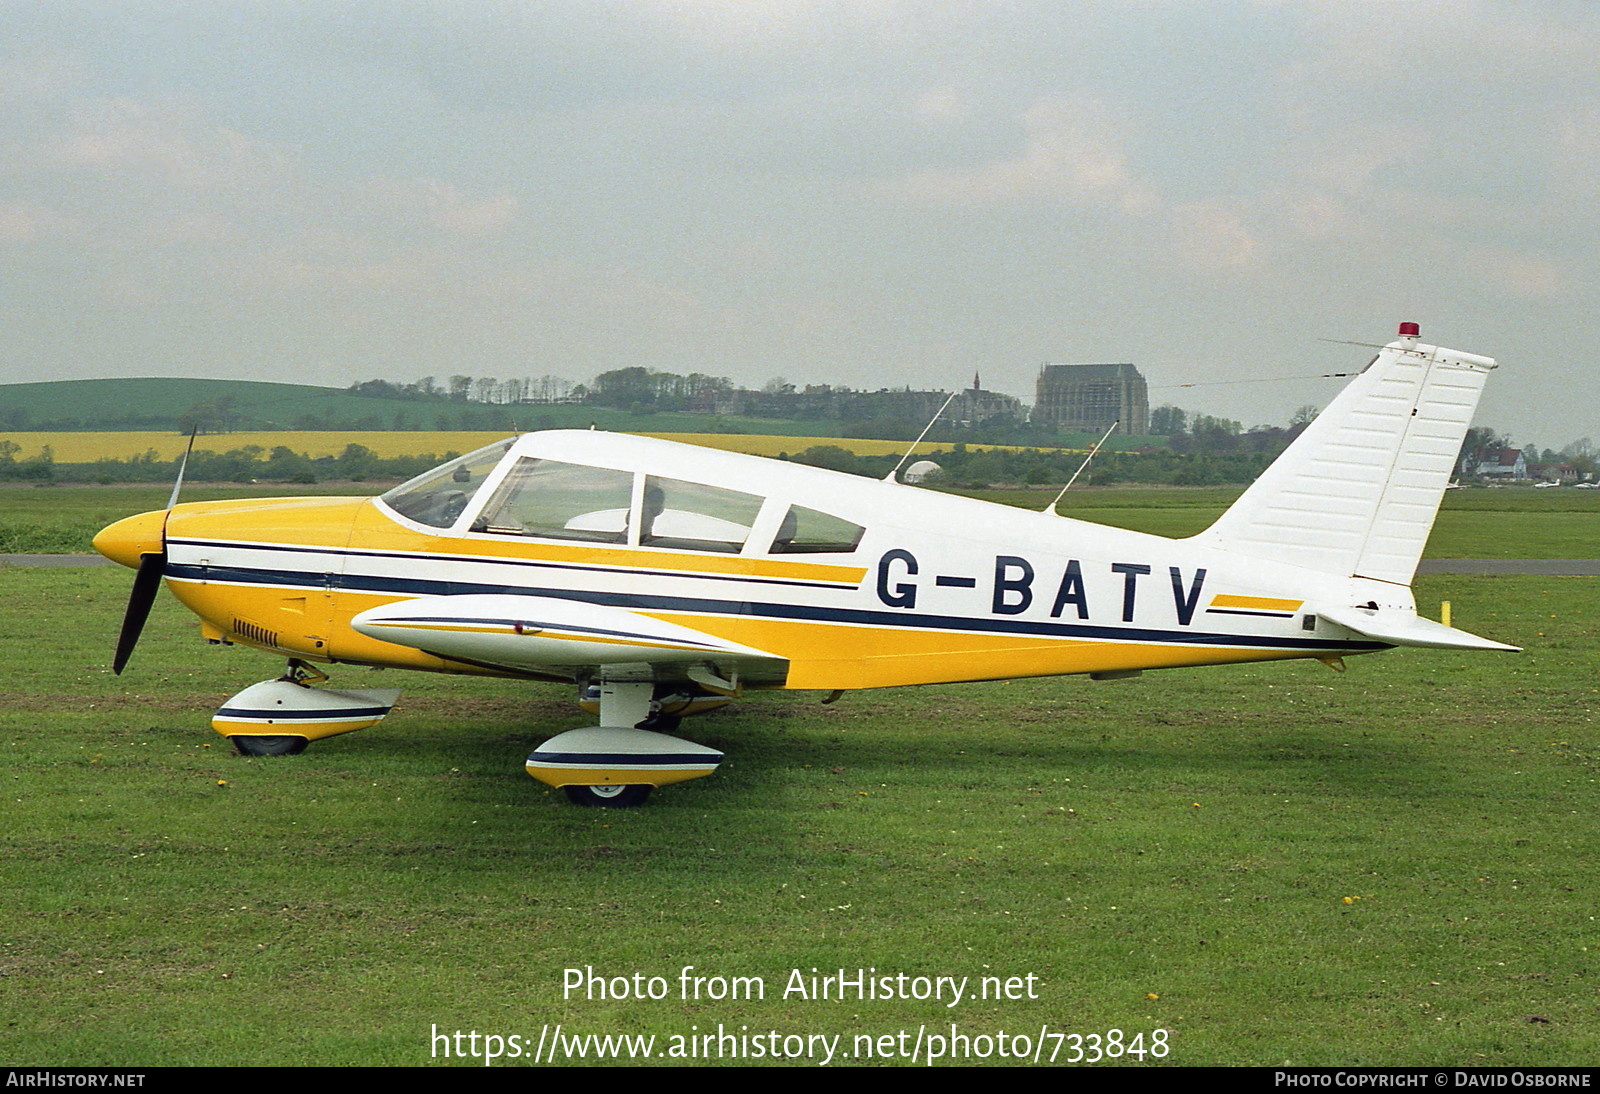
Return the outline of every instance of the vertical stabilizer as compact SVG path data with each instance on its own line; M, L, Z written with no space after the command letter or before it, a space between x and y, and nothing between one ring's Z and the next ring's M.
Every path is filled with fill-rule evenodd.
M1489 370L1496 366L1492 359L1418 343L1416 324L1404 323L1398 340L1387 345L1197 542L1334 574L1410 585Z

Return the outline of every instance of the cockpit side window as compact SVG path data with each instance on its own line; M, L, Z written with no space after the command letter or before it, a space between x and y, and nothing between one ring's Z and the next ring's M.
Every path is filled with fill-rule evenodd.
M849 553L857 548L865 531L863 527L835 516L798 505L791 505L781 523L771 548L772 554L803 553Z
M764 503L763 497L717 487L649 475L645 481L639 525L639 545L687 550L737 553L741 550Z
M466 509L487 477L498 465L513 442L506 440L480 449L433 469L394 488L382 495L381 500L397 513L413 521L439 528L450 528Z
M633 479L632 473L536 458L523 458L510 470L473 525L473 531L606 543L626 543Z

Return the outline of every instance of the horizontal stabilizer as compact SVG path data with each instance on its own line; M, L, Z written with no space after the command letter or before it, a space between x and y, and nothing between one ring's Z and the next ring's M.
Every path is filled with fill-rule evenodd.
M1316 614L1321 618L1367 637L1396 646L1404 646L1446 649L1519 652L1520 648L1486 639L1404 611L1358 608L1319 609Z

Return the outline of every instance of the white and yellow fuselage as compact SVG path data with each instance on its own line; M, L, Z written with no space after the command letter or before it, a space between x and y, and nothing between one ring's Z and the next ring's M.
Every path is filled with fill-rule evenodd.
M313 661L571 679L579 669L626 663L648 666L661 678L702 662L746 685L830 690L1074 673L1103 673L1295 657L1328 658L1384 646L1317 617L1316 604L1380 602L1386 609L1411 610L1406 587L1327 575L1223 550L913 488L641 438L587 432L526 435L503 459L556 459L643 476L663 469L764 491L757 534L794 504L827 513L865 529L853 550L799 557L774 554L756 533L734 554L474 532L469 509L451 529L421 525L374 498L310 498L178 505L166 523L166 583L201 618L207 635ZM441 610L393 631L403 642L374 637L383 628L352 623L377 608L423 600ZM540 624L554 605L562 609L556 625L519 635L520 615ZM523 612L488 610L505 597L533 598ZM485 638L483 656L467 656L473 636ZM571 657L552 648L563 641L574 647Z
M1061 674L1126 675L1149 669L1309 657L1337 665L1343 655L1406 645L1459 649L1511 649L1416 616L1410 583L1491 360L1420 344L1403 330L1210 530L1179 541L824 470L652 439L587 431L533 433L462 457L376 498L311 498L188 504L118 522L96 537L97 550L140 571L135 596L147 608L156 575L200 618L205 636L286 654L291 672L219 727L243 747L287 725L300 744L394 701L373 691L324 701L303 688L303 662L343 663L578 682L631 747L618 750L606 734L565 734L529 759L529 772L559 786L584 777L602 797L624 783L659 784L710 770L709 750L644 732L661 717L714 705L749 688L840 690Z

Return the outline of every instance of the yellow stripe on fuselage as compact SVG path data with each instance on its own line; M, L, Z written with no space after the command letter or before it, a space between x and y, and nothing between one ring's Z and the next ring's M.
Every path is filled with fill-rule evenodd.
M1298 610L1305 601L1229 594L1218 594L1212 598L1209 607L1248 610L1292 612Z
M693 628L727 641L768 651L791 662L784 688L798 690L854 689L1152 668L1180 667L1302 657L1304 652L1111 640L1031 638L1017 635L833 624L766 619L641 612L654 618Z

